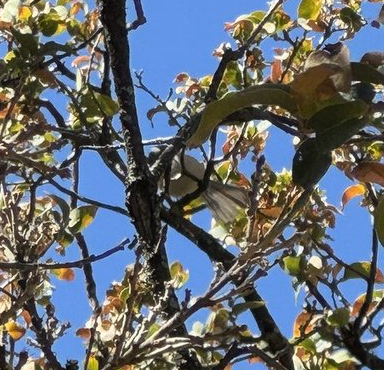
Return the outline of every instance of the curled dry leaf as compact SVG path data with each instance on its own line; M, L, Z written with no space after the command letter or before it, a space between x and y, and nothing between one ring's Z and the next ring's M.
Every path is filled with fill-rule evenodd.
M293 335L294 338L299 338L304 334L308 334L314 329L316 325L316 321L320 319L320 315L314 315L311 313L307 311L302 311L297 317L294 324Z
M364 195L366 190L365 186L362 184L355 184L346 188L342 196L342 209L343 211L345 207L348 202L352 199L358 196Z
M91 336L91 329L87 328L79 328L76 332L76 336L77 336L83 339L88 340Z
M354 178L361 182L368 182L378 184L384 187L384 164L376 162L362 162L353 169L351 173Z

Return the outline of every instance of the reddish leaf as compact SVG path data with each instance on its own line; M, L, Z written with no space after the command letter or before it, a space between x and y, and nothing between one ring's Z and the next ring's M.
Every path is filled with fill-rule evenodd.
M271 81L275 83L279 82L280 78L282 74L282 64L280 60L275 58L275 59L271 66L271 72L270 77Z
M180 83L189 79L191 77L186 73L179 73L175 78L173 82L176 83Z
M362 162L353 169L351 173L354 178L361 182L369 182L378 184L384 187L384 165L380 163L376 162Z
M76 336L77 336L83 339L89 339L91 335L91 330L88 328L81 328L76 331Z

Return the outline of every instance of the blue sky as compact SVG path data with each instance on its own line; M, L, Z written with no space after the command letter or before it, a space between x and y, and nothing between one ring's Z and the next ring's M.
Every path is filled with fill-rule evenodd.
M266 1L258 0L225 1L219 0L208 0L182 1L178 0L158 1L142 1L148 22L130 35L132 69L144 71L144 82L154 92L165 98L177 73L186 72L197 78L214 72L218 62L212 55L212 51L222 42L231 40L224 30L224 22L233 21L239 15L266 8ZM352 201L343 214L337 218L337 229L333 234L335 251L349 261L369 259L370 239L370 219L366 212L356 206L357 201ZM290 279L276 267L269 277L261 281L258 287L269 308L285 335L291 337L293 320L300 309L300 304L296 305ZM81 163L82 172L80 194L124 207L124 189L103 166L102 162L92 153L87 153ZM190 281L187 285L195 296L203 293L212 274L211 262L185 239L170 231L168 249L170 262L180 260L190 272ZM85 234L92 253L99 253L117 244L125 237L131 237L135 234L129 222L121 216L100 209L93 225L88 228ZM88 319L89 311L85 295L83 278L80 271L76 271L77 277L74 283L54 281L56 288L55 299L58 318L72 322L74 331ZM133 252L120 253L94 265L95 275L98 281L98 296L102 300L111 280L121 280L125 265L133 262ZM267 160L277 172L290 166L293 152L292 140L273 129L266 148ZM159 116L153 130L146 116L147 110L157 105L145 94L137 91L137 102L144 139L168 135L173 132ZM384 31L368 27L356 40L349 43L353 60L358 60L365 51L380 49ZM327 189L330 202L339 206L343 189L352 183L333 168L320 183ZM82 358L84 352L79 339L72 337L73 332L56 347L61 359ZM208 214L204 212L193 220L206 228L210 226ZM79 259L77 247L71 246L66 259ZM286 8L292 12L298 1L287 1ZM378 13L379 4L369 4L373 16ZM361 292L362 286L349 289L352 296ZM250 329L256 331L254 324L249 320ZM241 368L256 368L256 365L245 365ZM129 1L128 10L132 13L132 5ZM267 50L267 55L272 55L272 50ZM203 315L198 319L205 320Z

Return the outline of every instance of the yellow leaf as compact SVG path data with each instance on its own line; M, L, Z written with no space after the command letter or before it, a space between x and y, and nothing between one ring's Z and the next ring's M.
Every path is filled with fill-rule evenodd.
M98 361L94 356L90 356L88 363L87 368L86 370L99 370L99 365Z
M26 329L19 324L12 320L10 321L9 321L5 324L5 328L10 336L12 337L12 339L16 341L23 337L26 331Z
M69 268L60 268L62 269L57 269L52 271L53 274L60 280L70 281L74 280L75 275L73 270Z
M32 12L30 8L26 6L21 6L19 10L19 20L22 21L28 21L32 14Z
M366 190L365 186L362 184L356 184L351 186L346 189L345 190L342 196L342 209L344 209L347 203L352 199L358 196L364 195Z
M322 5L323 5L323 0L302 0L298 8L298 17L300 18L316 20L320 13Z

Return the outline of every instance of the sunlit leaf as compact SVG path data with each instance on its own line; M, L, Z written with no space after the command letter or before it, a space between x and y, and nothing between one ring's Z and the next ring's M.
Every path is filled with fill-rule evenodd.
M12 338L12 339L16 341L23 337L26 331L26 329L22 326L16 322L12 320L9 320L4 326L8 333Z
M370 277L371 269L371 262L367 261L362 261L360 262L356 262L349 265L352 269L346 268L344 273L343 280L356 279L361 279L363 275L366 279ZM382 283L384 279L383 278L383 274L382 272L378 267L375 276L375 282L378 283Z
M299 256L296 257L292 256L287 256L283 258L283 267L286 272L288 272L289 275L293 276L297 276L301 274L303 270L304 266L304 262L303 257Z
M230 315L228 311L224 309L219 309L216 311L211 313L207 321L207 329L212 333L217 333L221 332L227 328L228 321L230 317Z
M384 290L375 290L373 293L372 297L372 301L369 306L368 309L367 314L369 314L374 309L377 307L378 303L380 303L383 298L384 294ZM361 310L366 298L366 293L365 293L361 295L355 300L355 301L352 307L351 316L357 316Z
M315 20L318 16L320 13L321 8L323 4L323 0L301 0L298 10L298 16L299 18L303 18L308 20L310 19Z
M157 323L155 323L151 325L148 330L147 337L148 338L152 336L154 334L159 330L161 326Z
M88 364L86 370L99 370L99 363L95 356L91 355L89 358Z
M350 313L348 308L338 308L340 309L333 310L329 315L327 318L327 321L330 325L340 327L347 325L349 322Z
M69 216L69 222L68 226L71 233L75 234L80 232L90 225L93 221L97 211L97 206L88 205L86 206L82 206L72 210Z
M173 286L177 289L181 288L186 282L188 280L189 276L189 271L184 269L181 263L179 262L174 262L170 267L170 272Z
M19 14L18 16L19 20L24 21L28 21L32 14L30 7L26 6L21 6L19 10Z
M52 274L56 276L59 280L69 281L73 281L75 277L74 271L70 268L59 268L61 269L56 269L52 270Z
M315 315L307 311L302 311L296 318L294 323L293 332L293 336L294 338L298 338L302 336L303 334L307 334L309 333L314 329L316 320L317 320L321 317L319 315Z
M366 190L365 186L362 184L357 184L350 186L344 190L342 197L342 209L344 209L347 203L352 199L358 196L361 196L365 194Z
M96 94L96 97L102 111L102 113L109 117L115 115L119 110L119 106L117 102L115 101L110 97L106 95L100 94Z

